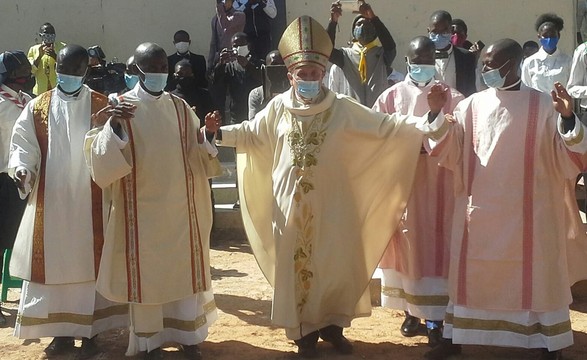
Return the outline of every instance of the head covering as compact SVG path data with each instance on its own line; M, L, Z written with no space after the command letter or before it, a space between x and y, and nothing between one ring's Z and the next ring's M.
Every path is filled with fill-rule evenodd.
M9 74L18 68L22 64L29 61L23 51L18 50L16 51L7 51L0 54L0 84L2 84Z
M300 66L307 65L317 65L324 69L326 68L333 46L332 42L328 34L318 22L309 16L305 15L294 20L286 29L279 43L278 49L282 55L285 64L290 71Z

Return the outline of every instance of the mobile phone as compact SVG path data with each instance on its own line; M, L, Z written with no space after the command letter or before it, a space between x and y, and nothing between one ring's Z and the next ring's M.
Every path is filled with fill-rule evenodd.
M358 13L359 9L359 2L356 0L339 0L339 2L341 6L342 11L345 12Z
M485 47L485 44L480 40L476 42L480 51L481 50Z

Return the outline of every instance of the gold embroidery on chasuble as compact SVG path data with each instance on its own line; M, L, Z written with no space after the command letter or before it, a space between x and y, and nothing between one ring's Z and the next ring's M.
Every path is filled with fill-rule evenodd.
M294 115L287 111L285 113L291 125L291 129L288 135L288 141L291 151L292 164L295 168L296 182L294 197L294 224L296 231L296 241L294 255L295 289L298 313L301 314L309 296L313 276L312 267L312 247L315 236L314 215L311 202L307 195L316 188L313 182L313 167L318 164L318 155L327 134L326 127L332 111L327 111L317 114L305 128Z
M104 241L103 210L103 201L101 188L93 181L91 180L92 219L92 223L94 246L93 245L94 255L94 267L96 279L97 279ZM108 98L100 93L91 90L91 114L95 114L108 105Z
M128 146L125 151L131 165L131 172L121 180L121 191L123 192L125 228L126 262L127 288L128 302L141 303L140 269L139 258L139 246L137 216L136 201L136 173L135 154L134 139L131 120L121 122L121 126L128 136Z
M41 155L41 161L39 169L38 183L33 236L31 281L36 283L45 284L44 233L44 211L45 177L48 147L49 125L49 120L52 96L55 90L51 90L41 94L34 105L33 114L36 136L38 142ZM103 235L102 202L102 196L101 189L91 180L92 217L94 246L94 267L96 278L97 276L104 239ZM91 91L91 112L95 113L107 105L107 97L97 92Z
M51 100L53 91L47 91L39 96L33 108L33 117L36 135L41 155L41 162L39 167L39 171L37 193L33 234L33 239L31 269L31 281L36 283L45 284L44 235L44 210L45 178L47 155L48 146L49 116Z

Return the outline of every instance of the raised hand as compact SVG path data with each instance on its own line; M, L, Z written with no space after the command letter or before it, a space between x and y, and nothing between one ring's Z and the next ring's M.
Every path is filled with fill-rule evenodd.
M100 110L96 113L91 115L91 120L93 128L94 127L99 127L104 126L104 125L112 114L112 109L114 108L110 105L108 105Z
M368 19L371 19L375 17L375 15L370 5L364 1L363 0L359 0L358 2L359 6L359 13L364 17Z
M572 98L568 93L566 89L559 81L554 84L555 88L551 93L552 98L554 107L556 111L560 113L563 118L569 118L573 116L573 102Z
M206 132L211 133L216 133L222 123L222 117L219 111L217 109L216 111L208 113L205 117L205 126Z
M427 96L428 103L430 108L430 112L433 114L437 114L441 112L447 101L448 92L448 88L441 84L436 84L432 86L430 91Z
M331 14L331 21L337 23L339 19L342 15L342 8L340 2L341 1L337 1L333 3L332 2L330 10Z

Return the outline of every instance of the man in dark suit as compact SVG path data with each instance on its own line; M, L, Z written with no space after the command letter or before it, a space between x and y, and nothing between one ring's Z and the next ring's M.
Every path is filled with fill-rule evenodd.
M165 90L170 91L174 90L177 84L174 78L174 73L175 65L181 60L186 59L191 63L195 81L197 86L203 88L207 88L208 84L206 76L206 60L204 56L193 53L188 49L191 43L189 34L184 30L180 30L175 33L173 42L177 51L168 57L169 75L167 85Z
M476 92L476 72L477 60L476 56L467 49L456 47L451 44L452 28L452 16L446 11L440 10L433 13L430 18L430 24L428 28L429 38L434 42L436 49L436 67L437 73L435 78L456 89L464 95L468 96Z

